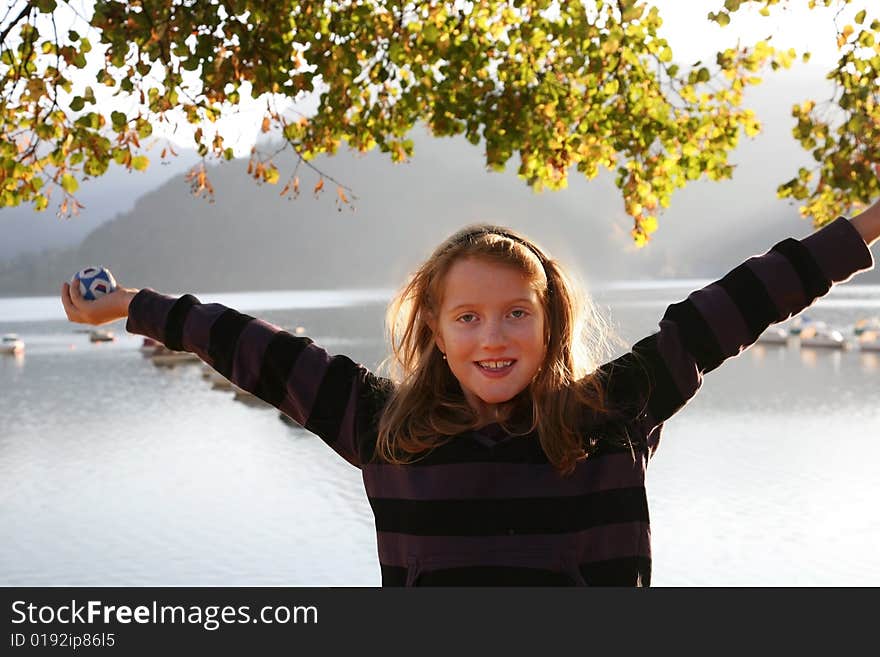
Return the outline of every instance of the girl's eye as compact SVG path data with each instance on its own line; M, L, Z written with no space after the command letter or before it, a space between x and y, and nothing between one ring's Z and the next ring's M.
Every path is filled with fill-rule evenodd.
M468 318L475 318L475 315L471 313L466 313L458 318L458 321L463 321L463 323L472 323Z
M528 314L525 310L517 309L518 310L514 310L510 313L516 317L514 318L520 318L524 317ZM520 313L520 315L515 315L516 313Z

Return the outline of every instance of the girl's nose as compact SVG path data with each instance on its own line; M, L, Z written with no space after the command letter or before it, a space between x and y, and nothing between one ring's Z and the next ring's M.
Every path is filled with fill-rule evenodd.
M494 321L496 322L487 322L485 330L482 337L483 347L493 347L504 346L506 342L506 336L501 322Z

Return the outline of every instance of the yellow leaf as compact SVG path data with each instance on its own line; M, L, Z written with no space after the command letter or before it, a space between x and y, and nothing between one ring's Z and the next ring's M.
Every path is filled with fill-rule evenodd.
M149 165L149 159L145 156L142 155L133 157L131 161L131 165L135 170L142 171L147 169Z
M72 194L77 191L78 187L78 182L72 175L68 174L64 174L62 177L61 182L62 187L67 194Z

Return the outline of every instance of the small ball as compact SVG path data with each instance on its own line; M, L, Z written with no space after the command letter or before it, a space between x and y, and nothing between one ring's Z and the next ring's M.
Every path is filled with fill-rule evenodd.
M110 293L117 289L117 284L111 272L106 268L98 266L87 266L75 274L71 279L70 284L74 285L78 283L81 296L86 300L93 301L102 296Z

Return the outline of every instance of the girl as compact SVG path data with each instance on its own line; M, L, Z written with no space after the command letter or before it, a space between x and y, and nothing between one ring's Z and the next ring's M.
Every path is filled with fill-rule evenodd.
M160 341L170 349L192 351L226 378L270 403L320 437L343 458L360 469L374 515L383 585L650 585L651 570L649 515L644 482L647 463L656 449L664 422L698 392L703 375L752 344L770 324L788 319L856 273L874 267L869 246L880 237L880 205L850 220L842 217L802 240L786 239L665 311L659 331L636 343L627 354L597 368L595 330L586 307L561 267L532 241L508 229L489 225L468 226L442 243L404 286L387 309L391 348L388 378L379 377L343 355L331 356L312 341L219 304L203 304L191 294L176 299L149 289L120 289L94 302L84 302L75 286L63 285L62 300L69 320L97 325L127 317L126 330Z

